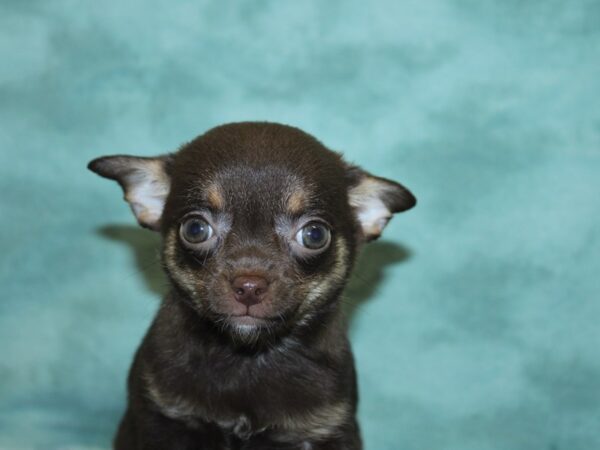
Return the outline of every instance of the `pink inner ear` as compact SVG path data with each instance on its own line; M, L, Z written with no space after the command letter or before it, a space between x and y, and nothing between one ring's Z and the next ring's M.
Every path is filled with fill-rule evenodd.
M380 199L372 196L367 202L362 204L356 212L364 234L370 238L374 238L380 236L384 228L387 224L392 216L391 212L388 210Z
M380 235L392 216L391 212L386 206L381 199L381 195L385 193L386 186L375 178L369 177L365 177L360 183L349 191L349 200L351 205L355 208L358 220L361 226L363 233L367 239L374 239Z
M171 155L166 155L152 158L123 155L115 155L98 158L92 161L88 166L92 171L104 177L118 181L124 192L125 199L129 204L140 225L158 231L164 207L170 188L170 178L166 171L166 165Z
M130 203L130 206L140 225L153 230L158 231L160 227L160 221L162 213L162 207L159 212L147 208L143 205L139 203Z
M160 222L166 199L168 195L170 187L170 180L164 171L164 167L161 161L157 160L146 160L138 163L134 171L124 178L125 199L129 204L140 225L155 230L160 229Z
M126 191L125 198L129 203L134 214L141 225L155 230L159 230L160 221L170 186L166 177L161 180L157 180L150 174L144 174L144 176L136 176L130 185L127 186Z

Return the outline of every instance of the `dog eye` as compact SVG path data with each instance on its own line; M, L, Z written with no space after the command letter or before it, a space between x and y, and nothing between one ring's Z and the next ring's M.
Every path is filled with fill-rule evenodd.
M196 244L207 241L213 234L213 228L209 224L209 223L202 219L197 217L193 217L188 219L180 225L180 235L183 240L189 243Z
M315 250L323 248L330 243L330 230L324 224L316 222L310 222L301 229L299 231L296 236L296 241L301 245L309 249Z

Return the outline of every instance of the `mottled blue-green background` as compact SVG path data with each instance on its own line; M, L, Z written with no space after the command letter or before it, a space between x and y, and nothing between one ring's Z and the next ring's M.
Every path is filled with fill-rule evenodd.
M419 207L394 219L382 240L366 250L347 296L354 304L350 329L360 377L360 414L367 450L590 450L600 448L600 9L599 1L517 0L349 1L36 1L2 0L0 7L0 444L1 450L106 449L123 407L125 377L131 357L156 308L165 284L156 261L157 236L137 228L118 187L86 171L86 161L101 154L120 153L151 155L168 151L218 123L242 120L272 120L300 126L372 172L404 182L419 198Z

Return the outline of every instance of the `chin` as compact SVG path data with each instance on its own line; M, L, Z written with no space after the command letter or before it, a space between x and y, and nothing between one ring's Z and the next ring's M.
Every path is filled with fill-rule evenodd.
M230 333L235 340L241 340L250 343L256 343L259 341L270 340L279 336L283 328L282 322L277 320L257 317L249 315L242 315L238 316L229 316L226 321L227 327Z

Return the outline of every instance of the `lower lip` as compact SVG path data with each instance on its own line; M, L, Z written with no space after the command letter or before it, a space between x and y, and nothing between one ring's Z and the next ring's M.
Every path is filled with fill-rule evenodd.
M265 323L265 320L260 318L255 317L248 315L244 315L242 316L233 316L232 315L231 320L238 325L253 326L261 325L261 324Z

